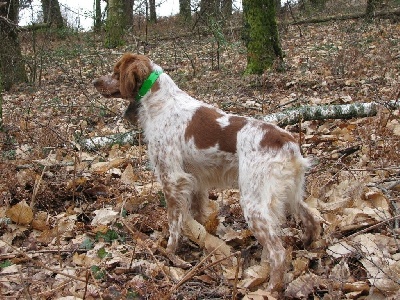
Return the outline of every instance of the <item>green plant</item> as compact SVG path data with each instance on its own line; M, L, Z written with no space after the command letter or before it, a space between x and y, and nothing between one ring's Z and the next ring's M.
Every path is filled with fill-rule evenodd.
M90 268L94 278L98 280L103 279L104 279L106 274L104 270L102 270L99 266L93 265L95 266L91 266L91 268Z
M0 269L5 268L12 265L12 262L10 260L6 260L1 262L0 263Z
M104 247L100 248L97 252L97 256L101 259L103 259L109 256L111 256L111 254L110 253L106 251Z
M93 246L93 241L90 239L88 238L86 239L81 243L79 247L80 249L84 249L88 250L93 249L94 245Z
M110 229L105 233L98 232L95 237L95 239L96 241L103 240L108 243L112 242L114 240L118 240L122 242L126 241L125 240L125 237L121 235L116 231L111 229Z

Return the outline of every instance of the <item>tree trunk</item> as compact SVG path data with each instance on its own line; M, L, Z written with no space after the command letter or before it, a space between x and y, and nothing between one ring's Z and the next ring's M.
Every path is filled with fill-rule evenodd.
M124 11L125 0L108 0L108 11L106 25L106 35L105 46L108 48L115 48L124 44L124 34L126 26L126 14Z
M281 10L281 0L275 0L275 6L276 14L279 14Z
M156 5L155 0L149 0L149 4L150 12L149 21L152 23L156 23L157 21L156 9Z
M321 10L325 8L326 2L326 0L310 0L312 7L317 10Z
M18 38L17 26L18 20L18 16L19 0L8 0L0 8L0 34L1 38L0 49L0 75L2 82L2 86L5 90L9 90L14 83L19 83L27 81L24 62L21 52L20 44Z
M94 27L96 31L97 29L97 31L101 28L102 24L102 19L101 4L101 0L95 0L95 10Z
M55 24L57 28L62 28L64 25L64 21L61 14L60 6L58 0L41 0L43 13L44 23Z
M133 26L133 12L134 0L126 0L124 1L125 5L125 9L124 14L125 12L126 22L127 26Z
M377 6L380 4L381 0L369 0L367 1L366 12L366 19L372 20L371 19L374 17Z
M277 24L276 19L275 4L275 0L243 0L243 14L244 18L243 37L247 50L247 63L246 74L262 74L264 71L272 66L276 58L282 59L283 55L280 44Z
M213 17L218 16L220 12L220 0L201 0L200 3L200 15L205 19L207 19L212 16Z
M185 21L190 20L191 18L191 4L190 0L179 0L179 14L181 18Z
M4 130L3 129L3 111L2 107L3 103L3 87L2 83L1 72L0 73L0 131Z
M329 22L331 21L346 20L355 19L366 18L366 13L364 12L358 13L360 12L352 14L346 15L342 15L330 16L318 18L307 19L291 22L290 25L312 24L319 23ZM386 11L375 11L374 15L375 19L376 17L397 20L400 15L400 9L396 9L398 10Z
M221 12L224 18L229 18L232 14L233 5L233 1L231 0L221 0Z

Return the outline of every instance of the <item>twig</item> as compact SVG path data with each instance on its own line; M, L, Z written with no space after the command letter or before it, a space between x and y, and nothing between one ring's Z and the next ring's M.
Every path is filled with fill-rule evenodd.
M89 273L92 279L94 284L99 291L101 290L98 284L96 279L95 279L93 274L92 269L88 269L91 271ZM100 293L97 295L101 298L100 299L104 300L103 299ZM87 280L85 280L85 283L89 281Z
M83 299L87 298L86 297L87 290L90 274L89 270L87 268L85 276L86 278L85 288L84 290Z
M37 194L39 190L40 185L45 171L46 171L46 166L44 166L44 167L41 174L39 178L36 178L34 186L31 200L30 207L32 210L33 212L36 199Z
M395 220L400 219L400 215L396 215L396 216L390 218L382 221L376 224L372 225L357 232L348 236L347 236L342 239L349 239L353 238L358 235L367 232L383 225L387 223Z
M34 264L42 268L57 274L76 280L86 283L86 279L82 279L76 276L71 275L57 270L46 266L41 261L37 261L30 257L26 254L6 241L3 239L0 240L3 242L20 254L28 260L32 262Z
M235 274L235 278L233 287L232 296L232 300L236 300L237 298L237 287L239 276L240 267L241 263L241 253L239 250L237 260L237 264Z
M49 295L56 293L54 292L63 288L70 283L71 283L71 280L69 280L67 281L62 283L55 287L50 290L44 291L40 293L36 294L35 295L35 299L40 299L44 298L45 299L49 299L50 297Z
M168 283L172 282L171 281L166 273L165 273L164 269L157 258L155 257L153 253L147 245L139 239L136 241L141 244L141 245L145 247L145 248L153 259L158 267L160 269ZM135 234L133 230L128 226L124 220L121 220L122 222L129 231L135 236Z
M159 252L163 255L167 257L174 265L184 269L190 268L191 266L190 264L173 254L166 251L167 250L156 243L155 243L147 236L141 233L136 231L128 226L124 220L120 220L131 233L136 240L142 240L144 236L144 240L145 239L152 242ZM143 236L139 236L142 235L144 235Z
M172 294L182 285L189 280L194 277L197 272L202 272L207 269L227 259L236 255L238 253L234 253L229 255L209 264L202 268L199 267L202 265L211 257L211 255L215 253L223 244L221 243L219 246L214 249L206 256L195 266L190 270L186 274L176 285L172 287L166 297L164 298L165 300L170 299Z
M26 252L30 254L45 253L65 253L76 252L81 253L89 251L85 249L61 250L55 249L51 249L49 250L42 250L28 251ZM0 260L2 260L11 259L19 256L21 254L13 253L11 254L6 254L0 255Z

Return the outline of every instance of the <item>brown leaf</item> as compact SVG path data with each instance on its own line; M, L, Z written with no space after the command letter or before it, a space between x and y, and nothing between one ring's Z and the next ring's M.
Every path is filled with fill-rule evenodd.
M268 264L262 263L264 264L259 265L255 265L250 267L245 270L243 275L243 279L239 284L240 287L246 288L250 288L258 285L266 281L266 280L269 276L270 272L270 268Z
M93 187L85 190L84 193L89 197L97 198L98 197L107 197L108 195L108 187L104 185L99 184L99 185Z
M243 300L275 300L278 298L273 297L273 295L269 292L259 289L257 291L253 292L251 292L244 297Z
M289 283L285 291L285 297L301 298L303 299L308 297L313 292L316 287L318 287L323 284L320 277L312 273L309 273L301 276Z
M121 176L121 182L122 182L127 185L134 185L135 181L139 180L138 179L138 176L134 173L133 168L131 164L128 164Z
M117 158L107 162L99 162L93 165L92 168L95 173L99 173L100 174L104 173L113 168L115 168L125 163L126 159L124 158Z
M9 208L6 212L6 216L8 217L14 222L18 224L25 225L30 224L33 219L33 212L31 208L27 205L27 204L24 200Z
M292 261L293 268L294 270L293 272L295 277L296 277L305 272L308 268L309 263L309 259L308 259L304 257L299 257Z

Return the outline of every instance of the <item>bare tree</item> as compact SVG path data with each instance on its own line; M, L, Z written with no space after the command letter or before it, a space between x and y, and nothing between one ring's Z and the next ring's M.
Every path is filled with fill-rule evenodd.
M133 24L133 12L134 0L125 0L124 3L125 3L124 12L126 15L126 22L127 26L132 26Z
M108 0L108 7L106 24L105 29L106 27L106 35L105 46L109 48L114 48L120 46L124 44L124 35L127 24L127 16L125 12L124 13L125 1L123 0Z
M19 41L17 27L18 20L19 0L8 0L0 3L0 34L1 38L0 49L0 76L2 88L9 90L13 84L27 81L27 78Z
M191 18L191 1L189 0L179 0L179 15L180 15L182 19L186 20L190 20Z
M232 14L233 5L233 1L231 0L221 0L221 11L222 15L226 18L229 18Z
M214 17L219 15L220 11L220 0L201 0L200 3L200 15L204 17L205 16L207 17L214 16Z
M156 23L157 21L156 9L156 5L155 0L149 0L149 11L150 9L149 17L149 21L152 23Z
M64 20L63 20L58 0L41 0L43 13L44 23L54 24L59 28L63 27L64 25Z
M95 30L99 30L101 28L102 22L101 2L101 1L102 0L95 0L95 9L94 26Z

